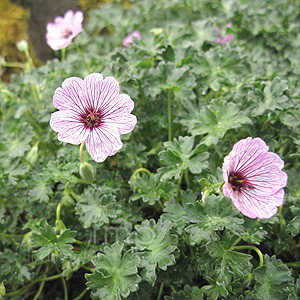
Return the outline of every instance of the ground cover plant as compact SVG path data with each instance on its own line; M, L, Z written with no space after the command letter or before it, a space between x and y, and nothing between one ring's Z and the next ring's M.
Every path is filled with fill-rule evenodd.
M298 299L300 295L299 267L300 189L299 184L300 116L299 61L300 3L296 1L240 0L188 0L142 1L102 5L83 20L82 13L69 11L47 26L47 43L61 56L39 68L34 67L24 42L18 46L28 57L22 74L13 76L10 83L1 82L0 203L0 299L141 299L193 299ZM1 58L2 69L14 64Z

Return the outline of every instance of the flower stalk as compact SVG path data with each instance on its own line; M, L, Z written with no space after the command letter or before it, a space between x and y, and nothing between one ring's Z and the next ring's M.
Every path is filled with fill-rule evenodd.
M258 268L262 267L264 262L263 255L261 251L257 247L250 245L242 245L240 246L236 246L232 249L241 250L245 249L254 250L258 255L259 259L259 263Z
M87 73L91 73L91 70L86 60L85 59L83 54L80 48L76 42L74 40L73 43L75 45L76 49L80 56L85 66L87 71L89 72Z

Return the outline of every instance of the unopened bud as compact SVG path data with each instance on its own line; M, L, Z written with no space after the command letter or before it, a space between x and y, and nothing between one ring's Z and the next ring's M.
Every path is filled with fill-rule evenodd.
M55 223L56 233L59 233L60 236L66 229L66 227L64 223L60 220L56 220Z
M153 33L156 35L160 35L161 33L165 33L165 30L162 28L154 28L149 31Z
M94 169L92 165L86 162L82 162L84 163L81 163L79 172L81 176L87 183L92 184L94 181L95 176L94 173Z
M28 51L28 43L27 41L22 39L22 40L19 41L16 45L18 49L18 50L23 52Z

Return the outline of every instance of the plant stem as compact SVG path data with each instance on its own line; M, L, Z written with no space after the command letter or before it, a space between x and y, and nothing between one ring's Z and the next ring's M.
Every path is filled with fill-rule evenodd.
M136 169L133 174L132 176L133 178L140 172L144 172L148 174L150 176L152 174L148 169L141 167L143 168Z
M177 196L179 197L180 192L181 188L181 184L183 176L184 176L184 170L182 170L180 176L180 178L178 182L177 191Z
M225 183L223 182L219 183L213 185L208 189L204 191L202 198L202 205L204 206L206 202L207 198L214 189L223 185Z
M190 187L190 183L188 174L188 170L187 167L184 171L184 176L186 184L188 188Z
M80 146L79 153L80 157L80 161L82 165L84 163L83 154L83 150L85 143L86 142L82 142Z
M62 285L63 283L64 296L64 300L68 300L68 292L66 282L64 278L65 277L61 277Z
M33 300L38 300L39 297L42 291L45 284L45 281L43 281L40 285L39 289Z
M66 49L66 48L62 48L61 51L61 60L63 63L65 59Z
M172 117L171 106L171 102L172 90L170 89L168 89L168 140L171 141L172 139Z
M32 92L35 105L35 109L38 110L39 108L39 103L37 98L36 87L34 84L31 84L31 88Z
M257 253L259 257L259 262L260 260L258 268L262 267L264 262L263 258L263 254L262 253L257 247L249 245L243 245L241 246L236 246L232 249L242 250L243 249L248 249L256 251L256 253Z
M61 201L57 206L56 213L56 220L59 221L61 220L60 216L61 208L63 204Z
M82 53L82 52L79 47L75 41L73 41L74 44L77 50L80 55L83 62L89 74L90 72L91 74L91 71L88 64L87 63Z
M45 273L35 280L29 284L25 286L20 289L13 292L7 293L6 292L5 296L12 296L26 292L26 290L30 288L30 287L34 285L38 282L43 281L49 281L57 279L63 276L60 274L48 277L44 277L48 271L45 272Z
M164 282L162 282L160 286L159 293L158 292L157 300L160 300L162 292L163 292L164 284Z
M23 235L12 234L0 233L1 238L2 237L9 238L23 238Z
M82 293L73 300L79 300L86 294L87 290L88 289L84 289Z
M25 65L26 66L24 63L14 62L4 62L6 63L2 64L2 66L7 67L15 67L25 69Z

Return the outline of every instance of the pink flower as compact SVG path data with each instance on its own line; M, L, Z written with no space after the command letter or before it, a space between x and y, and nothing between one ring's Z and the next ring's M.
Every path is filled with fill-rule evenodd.
M222 39L220 34L216 35L218 36L218 40L217 38L216 43L225 43L230 42L233 37L231 34L227 35Z
M284 193L283 189L287 183L287 174L281 170L284 166L284 161L276 154L272 152L268 152L268 147L262 139L249 137L241 140L234 145L232 151L224 159L223 168L223 175L225 182L223 189L224 195L230 197L235 207L245 215L251 218L257 218L264 219L272 217L277 211L279 206L283 205Z
M217 27L216 25L215 30L219 32L217 35L218 39L217 37L216 43L226 43L230 42L233 37L231 34L226 35L224 36L226 37L222 38L220 33L221 31L221 29L218 25ZM232 24L231 23L227 23L226 26L227 28L231 28L232 26Z
M50 125L54 131L58 132L58 140L76 145L81 144L84 140L87 150L93 159L97 162L103 162L108 156L112 156L122 148L122 143L120 137L121 134L126 134L132 131L135 126L137 121L136 116L130 114L135 105L128 94L119 94L119 85L115 78L111 77L104 78L100 73L94 73L85 77L84 80L76 77L67 78L62 84L62 88L57 88L54 95L53 100L54 106L60 110L51 114Z
M135 31L131 32L128 36L127 35L123 41L123 45L126 47L131 47L134 42L133 38L135 38L139 40L141 40L141 35L139 31Z
M54 19L54 23L47 23L47 27L46 40L48 45L54 50L58 50L67 47L71 42L82 30L83 13L80 10L75 13L69 9L62 18L59 16Z

